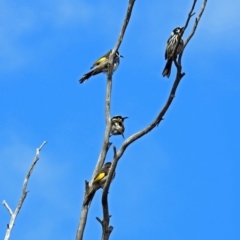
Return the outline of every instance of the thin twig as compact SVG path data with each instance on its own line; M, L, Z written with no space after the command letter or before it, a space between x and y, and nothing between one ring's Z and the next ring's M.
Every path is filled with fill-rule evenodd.
M182 32L184 32L186 28L187 28L191 18L195 13L193 12L196 4L197 2L197 0L194 0L192 7L188 15L188 17L184 27L184 31Z
M185 48L195 33L196 30L199 22L204 11L207 3L207 0L204 0L203 4L198 16L195 20L195 21L192 31L186 40L184 44L184 48ZM179 57L181 58L182 57L182 53ZM189 19L190 21L190 18Z
M2 203L5 207L6 207L10 214L11 215L13 215L13 213L11 209L8 205L6 201L4 199Z
M99 219L101 218L96 217L97 221L102 225L102 220Z
M204 0L202 7L198 15L198 16L195 20L195 21L192 31L188 37L187 38L185 42L183 47L183 51L179 54L178 61L174 61L176 66L178 67L176 68L180 68L182 56L183 56L184 50L191 39L195 33L196 30L199 22L204 11L207 3L207 0ZM188 19L185 25L185 29L184 27L185 30L191 18L194 14L193 13L194 8L193 7L189 13L188 18ZM194 2L194 7L196 3L197 2Z
M35 157L31 166L30 167L29 171L27 173L23 183L22 195L21 196L18 204L14 212L10 211L9 210L11 210L8 206L5 200L3 201L3 205L6 207L10 213L11 216L10 221L8 225L4 240L8 240L10 237L11 232L13 227L15 223L16 218L21 208L26 197L28 192L27 189L27 185L32 172L35 166L39 159L40 152L41 150L47 142L45 140L39 148L37 148Z
M192 16L196 14L193 12L196 4L197 2L197 0L194 0L192 7L188 15L188 17L182 31L181 30L180 37L179 36L178 41L175 47L173 52L173 56L175 56L177 50L183 35L188 26L189 23ZM177 62L176 58L174 58L174 62L176 67L177 67L178 71L182 72L180 71L182 70L181 63L181 59L184 49L185 43L182 50L182 51L179 56ZM184 72L183 74L185 74Z
M116 52L119 48L121 44L127 27L131 17L132 11L134 6L135 0L129 0L127 12L121 31L115 46L112 51L112 55L114 56Z

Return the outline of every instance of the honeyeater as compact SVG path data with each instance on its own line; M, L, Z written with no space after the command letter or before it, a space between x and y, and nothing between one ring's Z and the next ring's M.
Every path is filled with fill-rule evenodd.
M98 189L103 188L107 178L107 176L109 172L111 166L111 162L106 162L100 170L98 170L95 176L91 186L90 187L88 191L88 193L84 200L84 205L88 205L91 201L92 200L95 193ZM112 180L115 176L115 172L112 178Z
M167 61L164 69L162 73L163 77L167 76L168 77L170 76L172 63L177 56L177 55L181 53L183 49L184 43L183 39L181 38L181 34L184 28L185 27L179 28L181 27L176 27L178 28L175 28L171 34L171 35L167 42L166 47L165 54L165 58ZM177 50L175 51L175 55L174 52L174 50L178 42L179 40L179 44ZM180 37L180 41L179 39ZM173 53L174 55L173 57Z
M90 69L92 69L92 70L86 73L80 78L79 82L82 83L89 79L90 77L98 74L103 72L104 73L108 73L109 59L110 53L111 55L112 50L111 50L105 54L96 61L94 63ZM120 63L120 57L124 57L122 55L121 56L117 50L113 60L113 71L115 71L118 67Z
M124 139L124 133L125 129L124 124L124 120L128 118L129 117L123 117L119 115L118 116L114 116L111 120L111 134L114 135L122 135Z

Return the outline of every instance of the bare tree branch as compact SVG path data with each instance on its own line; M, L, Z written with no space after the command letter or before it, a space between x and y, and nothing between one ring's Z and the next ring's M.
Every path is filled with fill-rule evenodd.
M204 11L207 3L207 0L204 0L203 4L198 16L195 20L195 22L191 33L186 40L184 44L184 48L185 48L195 33L196 30L199 22ZM191 17L188 17L189 20L185 26L186 28L188 23L189 22ZM181 59L183 53L181 54L180 54L179 58Z
M9 212L11 217L10 220L9 224L7 224L7 229L4 240L8 240L10 237L11 232L13 227L15 223L16 218L21 208L26 197L28 192L27 189L27 185L32 172L35 166L39 159L40 152L41 150L47 142L45 140L39 148L37 148L35 157L31 166L30 167L29 171L28 171L24 180L23 185L22 196L21 196L18 204L14 212L12 212L11 208L10 208L5 200L3 201L3 205L6 207Z
M175 47L173 52L173 56L175 56L177 50L180 43L180 39L181 39L184 33L187 28L189 23L192 16L196 14L193 12L196 4L197 2L197 0L194 0L193 3L192 7L188 15L188 17L186 21L185 25L183 29L183 31L181 31L180 38L178 38L178 41ZM182 67L181 66L181 59L185 46L185 44L184 44L182 52L179 54L178 61L174 57L174 61L176 68L177 66L178 71L182 72L181 71ZM183 73L184 75L186 74L184 73Z
M130 19L135 0L129 0L128 8L127 11L125 19L116 44L112 51L112 52L109 57L109 68L107 78L106 100L105 103L105 116L106 126L103 143L102 149L99 156L96 166L92 175L92 178L89 184L91 185L95 176L96 172L101 168L105 160L107 152L109 148L109 137L111 129L111 120L110 109L111 99L112 83L113 67L113 63L114 65L113 59L122 42L128 23ZM76 240L82 240L87 219L89 205L83 205L82 207L80 219L78 227L76 236ZM84 198L84 200L87 195L87 186L86 188Z
M112 55L114 56L116 52L119 48L121 44L127 27L131 17L132 11L134 6L135 0L129 0L129 2L126 16L119 36L115 46L112 51Z
M105 160L106 154L107 154L109 137L110 132L111 128L111 119L110 112L111 96L112 84L113 64L113 59L122 42L124 35L130 19L135 1L136 0L129 0L128 8L127 11L121 31L115 46L112 51L112 52L109 57L109 69L107 81L106 101L105 108L105 114L106 128L105 132L104 137L103 147L99 157L94 171L93 176L94 177L96 173L102 166Z
M174 60L177 70L176 76L171 90L168 98L165 104L154 121L142 130L134 134L124 141L124 142L117 153L115 146L114 149L114 156L103 191L102 197L103 215L103 220L97 219L100 223L102 227L102 240L108 240L113 229L113 227L109 225L111 215L109 214L108 201L108 193L110 186L112 177L115 171L118 161L121 157L129 145L149 132L158 125L169 108L175 96L177 88L182 78L184 77L185 73L182 73L181 59L183 52L179 56L177 60ZM113 63L113 59L116 52L119 48L123 39L126 28L130 19L135 0L129 0L129 3L127 12L118 40L109 57L109 69L107 79L106 101L105 104L105 116L106 126L102 150L100 154L94 171L90 182L90 186L94 178L96 173L102 166L105 160L107 152L109 148L109 137L111 129L111 119L110 115L111 95L112 85ZM80 222L77 233L76 240L82 240L88 212L89 205L82 207ZM204 4L196 20L193 32L190 36L185 43L183 51L193 35L196 31L197 25L205 8L207 0L204 0ZM188 15L184 29L182 33L183 34L185 29L187 28L191 18L195 13L193 13L197 0L194 0L192 7ZM86 185L85 197L88 189L87 183ZM178 46L174 49L176 50Z
M193 12L196 4L197 2L197 0L194 0L192 7L188 15L188 16L187 20L185 24L183 34L185 30L187 28L191 18L195 13Z
M143 136L155 128L163 119L163 117L169 108L175 96L176 91L179 84L182 78L184 77L185 73L182 73L181 58L179 58L177 63L175 59L175 63L177 67L177 71L175 80L172 87L168 98L165 104L160 112L153 122L148 126L142 130L134 134L124 141L124 142L117 153L115 148L114 152L114 156L111 167L109 171L107 179L104 187L102 196L103 214L104 220L101 221L103 226L105 224L103 233L102 240L108 240L110 234L108 230L111 229L112 232L113 227L109 225L109 216L108 203L107 199L112 177L115 171L118 161L121 157L129 145ZM185 30L188 25L190 18L194 15L193 11L197 0L194 0L193 4L187 19L184 29ZM193 35L196 30L197 26L196 22L198 23L205 8L207 0L204 0L203 6L195 23ZM190 37L187 43L188 43L192 36ZM186 43L185 46L186 48ZM185 47L183 50L184 51Z
M108 190L106 190L106 182L105 185L102 197L103 215L103 220L101 221L102 229L102 240L108 240L113 229L113 226L109 226L110 219L111 215L109 214L108 201ZM115 146L113 146L114 153L114 161L113 159L112 164L109 172L109 174L111 170L114 174L117 164L117 160L115 160L116 158L117 151ZM113 176L112 174L112 177L107 179L110 179L110 183L111 181ZM109 189L110 184L108 185L108 189Z
M6 201L4 199L2 203L5 207L6 207L10 214L11 215L13 215L13 213L11 209L8 205Z

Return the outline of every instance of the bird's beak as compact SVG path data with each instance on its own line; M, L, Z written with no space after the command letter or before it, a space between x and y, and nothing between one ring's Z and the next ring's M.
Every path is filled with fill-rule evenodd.
M129 117L123 117L123 120L127 119Z
M125 58L121 55L118 55L122 58Z

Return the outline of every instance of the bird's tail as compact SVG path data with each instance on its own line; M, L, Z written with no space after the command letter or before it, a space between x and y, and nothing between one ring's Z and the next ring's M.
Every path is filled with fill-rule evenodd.
M84 200L83 203L84 207L85 205L89 205L91 202L93 198L96 191L101 187L100 185L95 183L95 184L92 185L92 188L91 186L87 194L87 195Z
M92 70L90 71L82 76L82 77L79 81L80 85L81 84L87 80L92 76L95 75L94 72L94 70Z
M171 72L172 60L173 59L168 59L164 69L162 73L163 77L167 76L169 78Z
M89 205L89 202L90 204L92 200L96 191L96 189L94 186L93 188L89 190L89 192L85 198L83 203L84 207L85 205Z
M96 75L102 72L107 72L108 70L108 61L106 61L100 64L95 68L82 76L82 78L78 81L81 83L85 82L88 79L92 76Z

